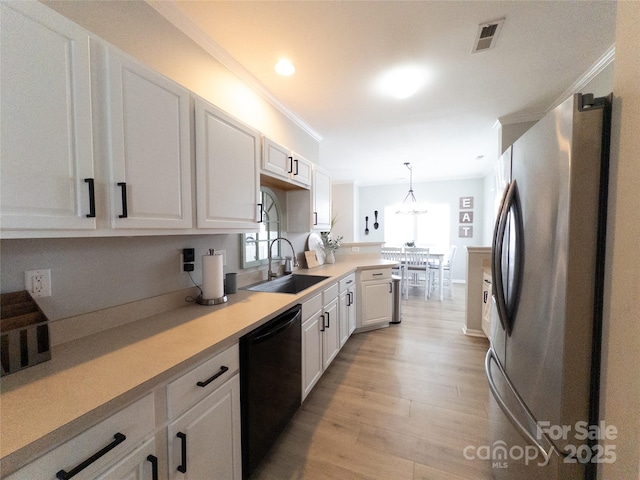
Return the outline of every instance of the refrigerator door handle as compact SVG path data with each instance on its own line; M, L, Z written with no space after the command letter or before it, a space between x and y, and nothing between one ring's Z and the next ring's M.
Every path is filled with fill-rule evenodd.
M524 438L537 448L545 460L544 465L548 463L554 451L563 457L568 455L558 449L549 437L546 432L540 429L538 422L524 402L513 385L496 356L492 346L487 352L485 359L485 370L491 392L504 414ZM534 437L531 433L516 417L511 411L497 389L491 370L491 361L493 360L519 405L525 413L529 421L536 425L538 438ZM548 452L539 440L540 438L544 439L549 445Z
M506 194L503 198L502 213L494 233L495 248L492 252L494 259L494 285L493 294L495 298L500 321L507 334L510 335L513 327L513 323L517 309L522 279L522 270L524 258L524 231L522 213L516 179L509 184ZM505 295L502 265L502 260L505 232L509 215L513 211L513 223L515 227L513 247L515 256L514 260L513 281L508 301Z
M492 245L492 296L496 305L499 320L503 329L509 333L508 326L505 321L506 319L506 309L504 305L504 292L502 292L502 302L499 301L498 286L503 289L502 272L502 244L504 240L504 226L502 226L506 221L509 209L505 209L508 193L510 189L510 183L505 188L501 199L495 224L494 229ZM502 237L498 234L502 231Z

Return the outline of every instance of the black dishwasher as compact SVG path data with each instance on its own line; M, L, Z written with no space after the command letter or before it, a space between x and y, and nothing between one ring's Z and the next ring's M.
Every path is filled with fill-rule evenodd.
M301 305L297 305L240 338L240 372L242 443L242 474L245 479L252 473L301 404Z

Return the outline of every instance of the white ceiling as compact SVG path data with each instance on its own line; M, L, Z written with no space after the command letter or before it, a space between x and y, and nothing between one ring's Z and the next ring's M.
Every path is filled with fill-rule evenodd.
M608 1L194 1L179 1L172 4L225 51L271 94L321 136L320 164L329 169L335 182L356 181L362 184L389 183L409 177L403 162L412 162L414 181L484 176L498 155L498 130L494 125L499 118L534 118L549 108L606 53L614 43L616 3ZM408 63L425 67L430 81L412 97L403 100L382 96L375 88L376 79L388 69ZM471 54L479 24L506 17L494 50ZM292 60L298 70L293 77L280 77L272 68L282 55Z

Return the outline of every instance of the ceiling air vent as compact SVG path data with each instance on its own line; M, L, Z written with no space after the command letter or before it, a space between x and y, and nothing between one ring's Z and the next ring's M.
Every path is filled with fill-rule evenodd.
M484 51L494 47L498 36L504 22L505 18L501 19L479 25L477 34L472 51L474 53Z

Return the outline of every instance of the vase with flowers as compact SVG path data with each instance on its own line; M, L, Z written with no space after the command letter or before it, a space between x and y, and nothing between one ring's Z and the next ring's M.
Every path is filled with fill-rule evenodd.
M321 232L321 237L323 244L325 255L325 263L331 264L335 263L335 251L340 248L343 236L339 236L335 238L331 238L330 232Z

